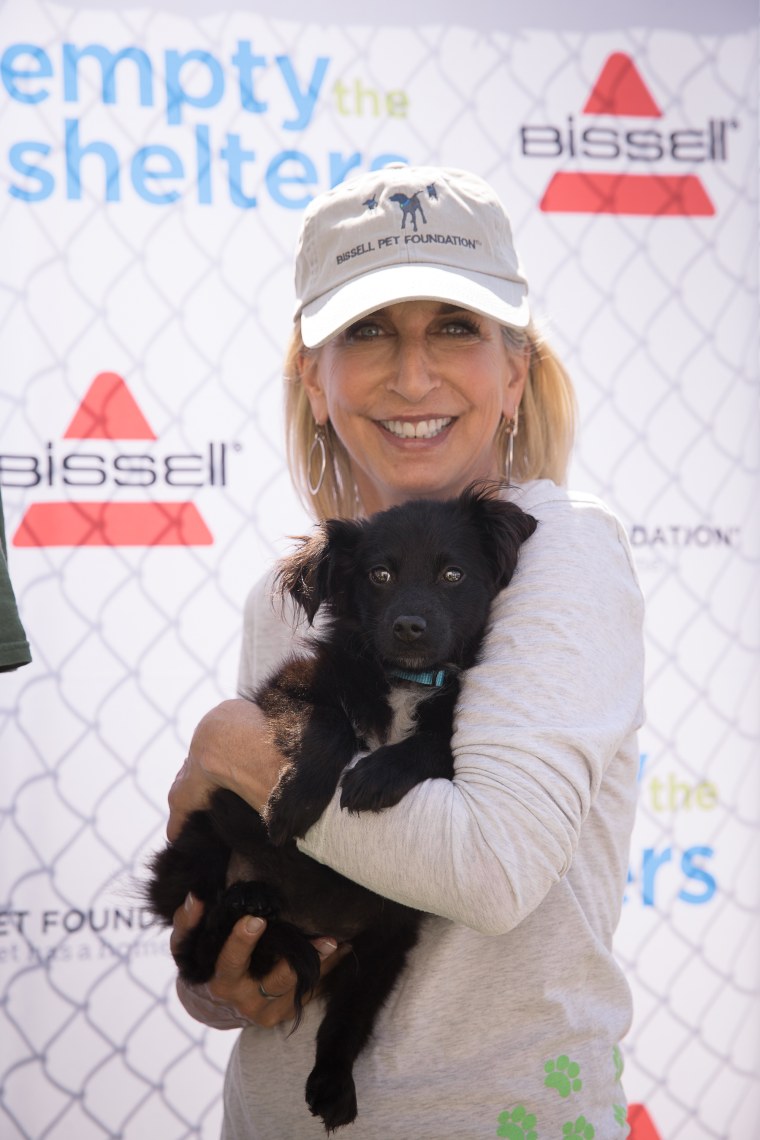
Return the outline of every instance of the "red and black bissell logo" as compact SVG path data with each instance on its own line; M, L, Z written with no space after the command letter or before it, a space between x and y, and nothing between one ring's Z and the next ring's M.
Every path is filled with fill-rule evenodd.
M541 211L555 213L608 214L660 217L673 216L713 216L716 210L698 174L683 171L684 167L727 161L729 132L739 126L734 119L709 118L705 127L668 129L663 123L663 113L629 54L613 53L606 61L582 109L582 121L569 114L563 124L527 124L520 128L521 153L526 159L562 159L571 169L558 170L550 179L540 203Z
M187 497L195 488L226 486L227 443L209 442L201 452L159 452L156 436L121 376L110 371L96 375L64 434L62 444L47 443L40 453L7 453L0 455L0 484L18 488L45 487L62 491L60 500L34 503L28 507L14 536L14 547L104 546L117 547L188 546L211 545L214 540L195 503ZM68 440L100 443L102 447L66 447ZM98 488L101 498L87 497L89 489ZM177 499L166 496L167 488L176 489Z

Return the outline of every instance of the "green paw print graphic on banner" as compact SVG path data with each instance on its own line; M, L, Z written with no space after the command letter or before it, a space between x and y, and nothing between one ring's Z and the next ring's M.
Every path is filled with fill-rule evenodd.
M496 1135L500 1137L504 1137L508 1140L537 1140L537 1132L535 1131L536 1119L535 1115L527 1113L524 1106L518 1105L510 1112L504 1111L498 1117L499 1125Z
M563 1098L570 1096L572 1092L579 1092L582 1087L582 1082L579 1078L580 1066L575 1062L570 1060L567 1055L562 1055L555 1061L551 1060L547 1061L545 1067L546 1077L544 1083L546 1087L556 1089Z
M563 1125L563 1140L593 1140L595 1133L594 1127L588 1122L584 1116L579 1116L575 1122L569 1122Z

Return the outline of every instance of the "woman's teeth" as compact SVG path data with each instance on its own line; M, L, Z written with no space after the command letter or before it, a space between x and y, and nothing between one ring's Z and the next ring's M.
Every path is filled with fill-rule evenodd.
M434 437L452 422L453 417L445 417L416 422L398 420L380 421L383 427L394 435L400 438L408 438L425 439Z

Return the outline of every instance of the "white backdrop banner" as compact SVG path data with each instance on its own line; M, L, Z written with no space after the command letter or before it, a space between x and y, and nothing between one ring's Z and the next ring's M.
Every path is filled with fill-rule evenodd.
M176 1003L166 932L151 925L132 888L149 852L163 842L167 790L200 715L234 690L243 598L264 567L309 523L288 482L282 438L280 362L292 315L291 256L303 209L317 191L394 159L471 167L495 184L510 210L540 316L577 382L583 426L571 483L605 497L627 524L648 601L648 722L641 739L641 799L618 949L634 991L636 1018L623 1055L634 1140L754 1140L760 1118L760 677L758 469L757 102L758 43L756 5L551 3L387 4L369 12L330 0L245 3L8 0L0 6L0 462L12 574L35 661L0 681L0 1075L0 1136L5 1140L136 1140L218 1136L221 1079L232 1036L195 1025Z

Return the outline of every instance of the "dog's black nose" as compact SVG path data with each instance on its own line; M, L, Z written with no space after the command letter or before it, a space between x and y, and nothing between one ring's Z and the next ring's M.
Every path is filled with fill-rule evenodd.
M401 615L395 621L393 627L393 631L396 638L406 643L415 642L426 632L427 624L423 617L414 615Z

